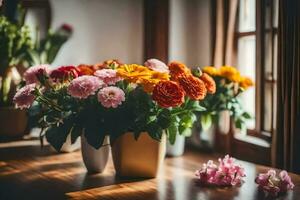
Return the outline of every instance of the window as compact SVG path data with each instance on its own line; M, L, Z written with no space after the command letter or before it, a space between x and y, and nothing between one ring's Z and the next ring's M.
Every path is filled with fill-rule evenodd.
M277 50L277 36L278 14L278 0L240 0L238 10L238 21L236 29L237 67L246 75L253 79L256 86L248 90L240 97L246 110L256 117L254 119L249 121L247 125L248 130L248 134L265 138L269 138L274 129L275 121L276 105L275 101L276 97L276 67L277 62L276 58Z

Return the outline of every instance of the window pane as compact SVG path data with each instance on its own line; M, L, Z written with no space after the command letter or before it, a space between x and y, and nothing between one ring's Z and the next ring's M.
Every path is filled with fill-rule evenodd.
M278 27L278 12L279 8L278 10L279 1L277 0L273 0L273 27Z
M239 5L239 32L255 31L255 19L256 19L255 15L256 13L255 0L240 0Z
M242 74L249 77L255 82L255 56L255 40L256 42L255 36L245 36L247 37L242 37L238 39L238 67ZM254 118L255 114L255 87L251 87L253 88L250 88L246 91L240 96L244 109L250 113ZM255 120L253 119L254 120L249 120L247 123L247 128L252 129L256 128L255 127Z

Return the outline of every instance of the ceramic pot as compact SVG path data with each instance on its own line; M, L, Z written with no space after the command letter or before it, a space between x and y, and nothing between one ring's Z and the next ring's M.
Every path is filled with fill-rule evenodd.
M67 137L66 141L63 145L60 151L64 153L68 153L73 152L79 149L80 149L81 145L81 139L79 136L73 145L71 142L71 137L70 133Z
M14 107L0 107L0 135L15 137L19 136L23 136L25 133L25 132L27 125L28 118L27 115L26 110L15 109Z
M113 161L115 168L117 176L126 177L152 178L156 176L163 161L165 156L166 146L166 136L164 133L160 142L153 139L145 132L141 133L138 139L136 141L132 132L128 132L119 137L112 145L112 153Z
M110 150L109 143L109 138L106 136L103 143L103 146L98 149L95 149L93 146L89 145L84 135L81 138L81 149L83 161L88 172L89 173L99 173L103 172L107 164L109 154Z
M185 136L181 135L177 135L176 138L176 140L174 144L172 145L168 140L167 143L167 148L166 155L169 156L174 157L183 155L185 146Z

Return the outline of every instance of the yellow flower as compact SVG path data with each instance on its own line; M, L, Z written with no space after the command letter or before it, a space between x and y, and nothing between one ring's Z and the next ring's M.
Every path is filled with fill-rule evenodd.
M143 77L139 79L139 83L142 85L144 90L149 93L152 92L156 84L163 80L169 80L169 75L167 73L163 73L154 71L151 71L151 76L147 77Z
M219 74L219 70L217 68L210 66L205 66L204 68L203 66L203 70L202 68L203 72L204 72L212 76L218 76Z
M137 83L140 78L147 77L151 76L151 70L143 66L135 64L129 64L131 65L124 64L117 68L117 72L118 76L119 76L130 82Z
M241 77L241 79L239 83L240 87L244 88L242 89L247 89L255 84L253 82L249 77Z
M236 82L240 82L241 78L239 71L235 68L231 66L221 66L219 70L220 73L219 76L226 78L231 81Z
M135 64L131 64L129 65L125 64L117 68L117 73L119 76L132 83L136 83L142 85L145 91L148 92L152 92L156 84L157 84L162 80L169 80L169 76L168 74L150 70L149 68L139 65Z

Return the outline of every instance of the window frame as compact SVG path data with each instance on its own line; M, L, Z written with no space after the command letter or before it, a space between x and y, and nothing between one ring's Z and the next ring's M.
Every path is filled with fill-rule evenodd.
M270 15L270 20L271 28L265 30L265 19L264 11L266 8L266 0L256 0L256 17L255 21L256 25L256 29L254 31L238 32L238 23L236 23L235 42L235 52L237 52L238 46L238 40L243 37L250 36L255 36L256 41L255 54L256 56L255 61L256 65L255 70L256 68L255 93L255 129L247 129L247 135L257 137L267 141L271 143L271 137L274 131L274 125L275 119L274 114L271 118L271 130L269 131L264 130L264 119L263 115L264 111L265 91L265 84L271 84L271 94L272 98L271 105L272 110L271 113L274 113L274 100L275 99L274 92L276 81L274 78L274 36L279 31L273 25L274 1L270 1L271 3ZM265 33L271 31L272 42L271 51L271 63L272 71L271 78L265 76L265 65L264 61L265 55L265 43L264 41L265 37ZM238 6L237 15L237 22L239 19L239 8Z

